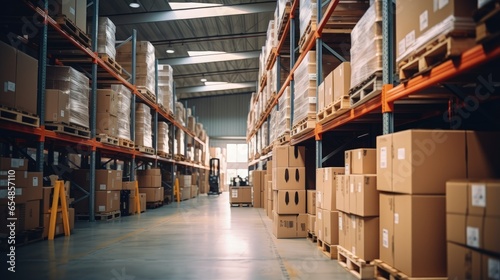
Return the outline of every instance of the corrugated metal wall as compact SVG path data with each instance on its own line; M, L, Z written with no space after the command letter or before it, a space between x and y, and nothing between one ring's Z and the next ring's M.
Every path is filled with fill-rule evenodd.
M181 101L185 106L187 101L187 108L194 108L194 115L198 117L198 121L202 123L210 138L225 137L246 136L246 125L249 109L249 105L251 94L239 94L237 95L216 96L205 98L190 99L185 101Z

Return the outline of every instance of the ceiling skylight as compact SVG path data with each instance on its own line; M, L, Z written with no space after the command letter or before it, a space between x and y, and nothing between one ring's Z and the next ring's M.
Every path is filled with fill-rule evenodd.
M204 8L209 7L222 6L222 4L210 3L205 3L185 2L169 2L169 4L172 10L192 9L197 8Z
M197 56L206 56L211 55L224 54L227 52L217 51L187 51L188 55L192 57Z

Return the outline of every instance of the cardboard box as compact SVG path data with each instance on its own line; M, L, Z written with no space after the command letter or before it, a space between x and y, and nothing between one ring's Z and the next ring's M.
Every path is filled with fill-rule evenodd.
M316 232L315 230L318 239L321 240L325 239L324 238L324 218L322 209L318 208L316 211Z
M346 233L347 233L345 242L347 247L349 251L354 251L353 246L355 246L355 242L356 238L355 239L356 229L356 223L355 216L351 214L346 213L346 225L345 223L346 229Z
M333 72L333 88L334 86L333 94L333 102L335 102L344 96L348 96L349 94L351 79L351 69L350 62L342 62Z
M500 218L494 217L484 217L471 215L457 214L450 213L446 215L447 221L447 233L446 240L474 248L488 251L496 254L500 254L500 244L498 244L496 237L500 235Z
M272 166L273 168L284 167L305 167L305 146L279 146L274 148L273 149L273 157Z
M500 277L500 269L499 271L500 263L500 258L497 254L497 256L491 256L486 254L482 254L481 266L482 268L481 274L481 278L476 278L479 279L499 279ZM473 279L477 279L475 278L470 278Z
M9 158L5 157L0 157L0 170L5 171L11 170L20 171L27 171L28 167L28 160L26 159Z
M95 170L95 190L97 191L114 190L112 191L121 190L122 186L122 170L107 170L104 169L100 170ZM73 181L86 190L90 190L90 175L89 170L80 169L76 170L72 170Z
M16 104L16 82L17 54L17 50L6 44L0 41L0 58L2 62L0 65L0 104L7 107L15 108ZM2 168L1 170L7 170Z
M135 197L136 193L135 194L135 189L136 181L129 181L127 182L122 182L122 190L130 190L130 196L131 198Z
M307 218L308 220L307 214L303 214L295 215L296 214L288 215L280 215L273 211L273 234L278 238L298 238L302 237L302 238L307 236Z
M144 193L140 193L140 209L141 207L140 211L141 213L146 211L146 194Z
M387 134L385 135L377 136L376 141L377 151L376 155L377 159L376 171L377 177L377 190L382 191L392 191L392 177L393 167L392 169L393 156L392 151L393 153L392 144L393 134Z
M314 190L307 190L306 197L307 195L307 213L313 215L317 214L316 213L316 191Z
M356 219L355 244L353 247L356 248L351 252L360 258L366 261L370 261L379 258L379 217L361 217L357 216Z
M315 233L316 229L315 230L316 224L316 215L310 214L308 214L308 231L312 233Z
M118 111L118 98L117 94L114 90L110 89L98 89L97 92L97 114L107 114L111 116L115 116L116 118Z
M357 215L362 217L377 216L379 215L379 193L376 186L376 175L354 175L355 200L355 211L353 212L351 206L351 212ZM351 205L353 205L353 201L354 200L350 199Z
M34 201L30 201L26 202L24 217L24 229L27 230L36 228L40 226L40 200L32 200Z
M316 206L320 208L323 206L323 202L324 182L324 169L322 168L317 168L316 171Z
M323 174L324 178L323 183L323 199L322 208L331 211L336 211L337 207L336 203L337 201L336 197L337 177L344 174L345 169L342 167L329 167L324 169Z
M16 84L16 101L15 108L21 111L26 112L33 114L37 114L37 98L38 76L38 61L32 57L17 50Z
M192 176L188 175L180 175L178 176L179 182L179 186L181 187L188 186L188 187L192 185ZM153 174L147 174L150 175L155 175ZM150 171L153 172L155 171Z
M380 193L379 197L380 217L380 225L379 234L380 238L379 245L379 249L380 259L384 262L390 266L394 267L394 253L393 255L394 247L393 239L394 233L394 195L386 193Z
M266 209L267 215L270 219L273 219L273 201L271 200L267 200L267 205Z
M394 195L394 233L393 237L394 243L394 267L411 277L446 277L446 236L445 197L441 195Z
M280 167L289 167L288 158L288 146L275 146L273 149L273 154L272 169L273 169Z
M451 242L447 242L447 273L448 279L486 279L481 276L481 253L472 249Z
M446 213L466 214L478 216L495 217L500 217L500 206L497 202L497 198L500 197L500 180L454 180L446 182Z
M105 134L109 136L116 137L118 133L118 120L116 116L113 116L108 113L97 113L96 118L96 133L99 134Z
M253 207L258 208L262 208L262 206L261 193L259 189L256 192L255 187L252 187L252 203Z
M344 153L344 157L345 171L345 175L350 175L352 171L352 150L346 150Z
M87 27L87 1L85 0L75 0L76 9L75 18L75 22L78 28L85 32L85 31Z
M334 73L332 72L330 72L324 80L325 87L324 90L324 101L325 107L327 107L335 101L334 94L335 96L334 87Z
M395 26L398 27L395 34L396 46L396 58L398 63L413 52L439 36L448 34L450 31L459 32L463 35L467 32L472 35L474 28L471 14L476 8L476 1L462 1L458 0L436 1L427 0L425 1L399 0L396 3L396 10L398 15L405 15L403 16L396 16L396 21ZM456 22L458 17L460 20Z
M283 189L290 190L305 190L305 167L279 167L272 170L275 175L273 182L273 190L279 190Z
M144 176L137 176L138 182L140 188L156 188L161 187L161 174L160 176L152 175L146 175Z
M129 197L129 215L133 215L135 214L137 210L135 202L135 197Z
M53 196L53 187L43 187L42 190L42 197L41 204L42 214L44 214L49 213L49 209L51 208Z
M346 214L343 212L339 212L338 219L337 224L338 222L339 236L339 242L338 244L344 248L348 248L346 245L347 232L346 223Z
M252 203L252 187L230 187L229 189L230 199L230 203Z
M330 245L334 245L338 244L339 240L339 235L338 237L339 230L338 226L339 216L339 212L337 211L332 211L323 209L322 211L323 219L323 238L325 239L321 240Z
M186 200L191 198L191 186L182 186L184 187L180 187L181 196L181 200Z
M70 227L70 231L74 230L75 226L75 209L73 208L68 208L68 215Z
M376 174L376 149L369 149L363 148L365 149L358 149L347 151L345 152L350 156L351 166L351 174Z
M306 190L279 190L275 191L275 195L274 199L278 200L274 203L277 207L273 210L278 214L297 214L306 213Z
M466 133L462 131L428 130L409 130L393 133L393 148L394 154L392 166L393 166L392 179L392 191L400 193L411 194L445 194L445 189L446 181L453 178L462 178L466 173L466 161L465 145Z
M15 188L30 188L39 187L41 188L43 183L42 178L42 173L40 172L17 171L13 172L5 171L1 170L0 173L0 187L9 187L9 182L15 184Z
M16 204L24 203L28 201L35 200L42 200L42 190L41 183L42 185L41 173L36 172L18 171L15 176L15 180L10 182L16 183L15 190L8 188L10 187L4 186L0 187L0 202L7 202L10 195L14 192ZM3 176L1 176L2 184L8 184L8 180Z
M64 229L63 224L61 211L60 213L59 211L56 217L56 221L55 234L56 236L64 233ZM43 236L44 238L48 237L49 228L50 218L50 214L43 214L42 220L43 224L42 225L44 228Z
M339 175L337 176L336 189L336 209L340 211L345 211L344 202L344 193L345 181L346 177L349 177L346 175Z
M154 188L139 188L139 192L141 193L145 193L146 195L146 202L156 202L163 201L164 195L164 188L162 187L158 187ZM191 196L191 192L189 196L190 198Z
M45 120L48 122L69 124L69 94L63 91L54 89L46 89L45 96Z
M318 87L318 99L317 104L318 108L318 112L321 112L325 107L325 81L323 81Z
M150 168L152 169L138 170L137 171L137 176L161 176L161 169L157 168ZM189 185L191 185L191 180L189 179L193 177L190 175L181 175L181 177L185 182L189 182L188 186Z
M110 212L117 211L120 209L120 192L118 191L96 191L95 194L95 212L98 213L106 213Z
M198 193L199 189L197 185L192 185L191 188L191 197L194 198L198 196Z
M354 179L353 175L349 175L344 177L344 200L343 204L344 204L343 208L346 213L352 213L351 210L350 200L351 194L352 192L354 195ZM353 205L352 207L354 211L355 205Z
M58 15L64 15L70 20L74 23L76 22L76 5L75 0L55 0L54 5L54 13Z
M467 137L467 172L468 178L500 178L500 160L500 149L498 149L498 144L500 141L500 132L489 132L467 131L466 135Z

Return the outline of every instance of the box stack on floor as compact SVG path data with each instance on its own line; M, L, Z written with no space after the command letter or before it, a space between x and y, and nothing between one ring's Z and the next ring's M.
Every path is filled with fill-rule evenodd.
M468 131L450 131L449 130L408 130L377 137L377 189L382 192L380 196L380 260L411 277L442 277L447 275L446 266L446 225L454 222L446 220L446 206L451 217L460 213L445 205L445 193L453 187L446 188L446 182L455 178L498 178L499 153L495 143L500 139L498 133L492 133ZM448 237L450 241L462 242L451 237L455 232L450 232ZM457 235L465 234L465 224L463 232ZM453 190L449 195L454 196ZM422 232L422 228L429 229ZM407 242L410 237L411 243Z
M139 182L135 181L123 181L122 184L122 194L123 196L123 192L129 192L128 199L129 197L128 204L128 211L127 215L133 215L137 213L142 212L141 209L137 209L135 202L135 198L140 195L138 194L140 193L136 193L136 185ZM121 201L122 206L127 204L127 202L125 201ZM141 203L141 208L143 208L143 206ZM122 216L124 216L124 214L122 211ZM145 210L145 206L144 204L144 208ZM123 208L120 210L124 210Z
M340 244L344 251L347 252L368 263L373 260L379 257L379 239L378 235L379 227L379 193L376 187L376 149L371 149L363 148L361 149L347 150L345 153L345 175L341 177L337 185L337 207L342 213L342 217L339 221Z
M149 41L138 41L136 45L136 74L135 85L145 97L152 100L156 99L155 94L155 47ZM132 52L132 42L128 42L117 49L116 60L128 73L132 73L132 66L131 62Z
M306 204L305 157L305 147L293 146L278 146L273 149L272 173L273 219L273 234L278 238L294 238L307 236L307 225L308 217L306 213Z
M264 175L263 188L263 201L262 201L265 212L270 219L273 219L273 213L272 215L273 207L273 198L272 191L273 193L272 184L272 172L273 160L268 160L266 166L266 171Z
M265 185L267 185L267 182L265 181L265 177L268 171L264 170L255 170L250 173L249 182L250 186L252 186L252 199L253 197L252 203L253 207L258 208L265 208L264 204L265 200L264 199L264 195Z
M342 213L338 211L336 196L336 187L338 178L344 174L345 167L327 167L325 168L320 168L316 170L316 219L314 232L318 240L318 245L322 247L321 250L326 250L330 249L329 254L336 257L336 250L331 250L331 248L339 244L339 219Z
M146 202L154 204L154 203L158 204L162 204L164 199L164 189L162 186L162 181L161 170L157 168L150 168L152 169L140 170L137 171L137 178L139 186L139 193L146 193Z
M192 181L191 190L191 198L195 198L198 196L199 192L199 182L198 184L199 177L199 173L197 172L193 172L191 175L191 183Z
M182 200L186 200L191 198L192 177L191 175L190 175L178 175L177 177L179 181L180 195L181 193L180 198Z

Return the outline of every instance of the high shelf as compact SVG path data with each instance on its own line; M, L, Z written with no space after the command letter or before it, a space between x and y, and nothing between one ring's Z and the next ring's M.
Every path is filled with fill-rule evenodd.
M11 152L13 156L23 156L29 159L31 165L36 171L44 172L44 177L54 173L67 181L71 176L69 166L61 166L72 161L68 159L70 154L79 154L82 158L81 168L89 169L90 185L90 191L86 194L89 198L89 218L93 222L94 214L95 170L103 167L103 163L115 169L119 166L124 169L124 177L134 180L135 168L146 165L168 168L171 175L170 180L162 183L168 186L173 186L176 169L180 168L184 170L201 169L208 170L208 167L202 164L162 157L155 154L142 153L134 148L128 148L106 144L96 140L96 98L97 84L101 82L116 84L121 84L131 90L132 98L131 107L135 108L135 102L145 103L152 109L154 122L152 135L156 135L158 121L165 121L169 124L170 140L174 138L176 130L181 130L194 141L188 144L204 149L205 143L190 130L177 121L172 114L167 113L157 104L141 95L135 85L135 51L132 56L132 72L129 80L110 67L97 53L97 33L99 0L88 1L94 13L90 16L93 28L90 48L86 46L76 39L53 18L49 14L49 0L44 0L40 6L31 1L20 1L11 7L20 15L30 19L41 18L39 28L36 35L27 39L17 35L16 39L24 42L25 47L38 54L39 69L38 74L38 96L37 109L39 120L39 127L29 126L19 123L2 120L0 130L4 151ZM90 135L88 139L61 133L46 129L45 112L46 67L49 59L60 65L74 66L84 70L90 78L91 83L89 99ZM134 126L135 110L131 112L131 140L134 140ZM136 30L127 41L132 41L132 49L136 50ZM72 58L77 57L76 61L65 63L63 57L69 52ZM55 52L57 48L62 46L66 52ZM157 140L153 140L153 149L157 150ZM23 24L19 18L19 27ZM156 74L156 86L159 79Z

